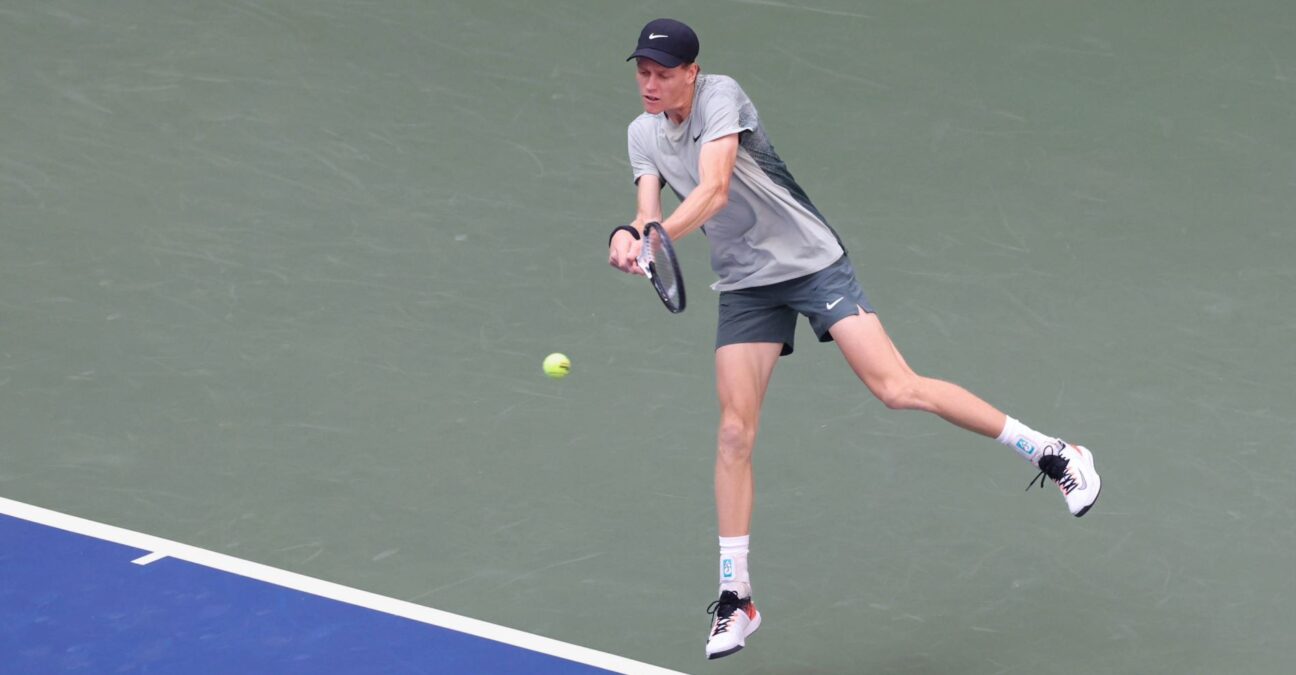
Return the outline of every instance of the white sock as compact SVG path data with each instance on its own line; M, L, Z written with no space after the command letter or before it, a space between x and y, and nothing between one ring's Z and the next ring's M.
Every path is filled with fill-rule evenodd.
M750 534L738 537L719 537L720 555L719 575L721 593L727 590L736 592L739 597L750 597L751 589L747 561L749 550Z
M1037 464L1039 457L1046 446L1057 442L1056 438L1045 435L1030 428L1010 416L1006 416L1004 428L996 440L1017 452L1020 456L1033 464Z

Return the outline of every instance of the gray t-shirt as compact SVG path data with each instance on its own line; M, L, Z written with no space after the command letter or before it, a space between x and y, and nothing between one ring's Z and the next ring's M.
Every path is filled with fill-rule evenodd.
M719 279L711 288L722 291L767 285L821 271L845 253L839 238L790 174L785 163L779 158L761 126L756 108L735 80L724 75L706 74L698 76L692 112L682 125L675 125L663 114L642 114L628 126L628 151L635 182L645 175L656 175L682 199L699 184L699 156L704 143L732 134L739 134L740 147L731 181L727 206L702 227L710 243L712 267Z

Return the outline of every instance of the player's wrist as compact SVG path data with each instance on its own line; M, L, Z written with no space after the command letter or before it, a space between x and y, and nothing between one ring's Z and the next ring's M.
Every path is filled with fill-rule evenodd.
M622 225L613 229L609 237L608 245L610 246L613 239L614 239L618 232L623 231L629 232L632 237L636 240L638 240L642 237L637 229L629 225Z

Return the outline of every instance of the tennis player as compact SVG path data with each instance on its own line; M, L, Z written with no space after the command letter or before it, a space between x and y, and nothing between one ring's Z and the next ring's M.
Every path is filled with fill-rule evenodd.
M752 102L733 78L699 72L699 41L693 30L677 20L657 19L644 26L633 54L643 111L628 127L628 152L637 191L637 212L631 224L614 228L609 241L609 264L623 272L641 274L636 262L642 229L647 222L659 221L673 241L704 227L720 294L715 357L717 390L720 407L715 482L720 553L718 598L708 610L713 619L706 646L707 658L719 658L741 650L762 619L754 604L747 562L753 498L752 454L764 394L778 357L792 353L797 314L805 315L820 342L835 341L847 362L869 390L889 408L925 410L965 429L999 441L1029 462L1058 486L1072 515L1081 517L1096 503L1101 486L1090 451L1027 427L956 384L915 374L895 347L861 289L842 242L775 152ZM682 201L664 220L659 192L668 185Z

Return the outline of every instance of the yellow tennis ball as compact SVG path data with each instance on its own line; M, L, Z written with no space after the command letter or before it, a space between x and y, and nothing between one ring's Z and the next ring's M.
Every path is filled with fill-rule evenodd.
M571 361L567 356L561 353L552 353L545 358L543 362L543 370L550 378L557 379L562 379L568 375L571 367Z

